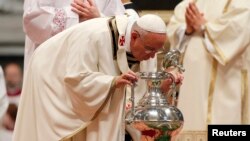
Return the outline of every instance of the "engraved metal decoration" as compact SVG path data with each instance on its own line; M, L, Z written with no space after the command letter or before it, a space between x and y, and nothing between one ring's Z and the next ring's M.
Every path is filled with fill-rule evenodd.
M170 73L167 73L165 70L171 67L178 68L179 71L184 71L183 67L180 65L179 60L181 53L177 50L170 50L164 57L162 64L162 70L157 72L140 72L140 78L147 80L147 92L135 107L134 98L134 86L132 86L131 91L131 97L132 107L130 111L126 115L126 126L130 128L130 130L127 130L132 137L134 141L171 141L172 138L179 133L183 126L184 120L183 116L180 110L175 106L176 92L176 85L174 76ZM162 89L162 84L164 84L164 81L168 80L172 80L171 88L165 93ZM167 98L172 97L172 102L168 102Z

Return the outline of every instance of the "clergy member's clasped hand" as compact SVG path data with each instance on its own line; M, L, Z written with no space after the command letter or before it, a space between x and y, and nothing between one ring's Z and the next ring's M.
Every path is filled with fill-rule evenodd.
M73 11L79 15L79 18L80 22L94 18L100 17L100 13L94 1L92 0L87 0L83 2L83 0L74 0L71 4L72 8L72 12Z
M204 14L200 12L195 3L194 2L190 2L186 10L185 17L187 26L186 33L194 32L201 32L202 30L202 26L205 25L206 21L205 17L204 19ZM191 31L192 29L192 32Z
M133 84L134 83L138 81L138 76L134 72L130 70L130 71L127 72L122 74L119 76L118 75L115 81L115 87L118 88L124 86L128 84L128 85L132 86Z
M192 34L195 30L194 29L192 26L192 23L191 18L189 13L191 13L187 11L189 11L189 7L186 8L185 17L186 25L186 29L185 33L188 35Z

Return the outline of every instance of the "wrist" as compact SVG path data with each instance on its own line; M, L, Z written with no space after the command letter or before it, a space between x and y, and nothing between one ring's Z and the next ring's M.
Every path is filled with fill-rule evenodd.
M185 31L185 35L191 35L195 32L193 30L191 31Z
M187 28L185 31L185 35L192 35L194 32L195 31L191 28Z
M117 86L117 84L118 76L117 76L113 78L111 85L111 89L115 89Z
M200 33L201 33L203 37L206 29L205 25L201 25L200 29Z

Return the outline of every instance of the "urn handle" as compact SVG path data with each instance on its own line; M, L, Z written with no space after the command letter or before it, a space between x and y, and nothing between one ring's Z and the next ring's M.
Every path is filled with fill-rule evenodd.
M175 49L171 50L167 53L165 55L162 62L162 70L165 71L165 69L170 68L168 67L173 67L178 68L179 72L184 72L185 70L181 64L180 62L181 54L179 50L178 49Z
M169 68L171 67L176 68L177 68L179 72L184 72L185 70L180 61L181 56L181 52L177 49L173 49L166 53L162 61L162 71L164 71ZM172 91L173 89L172 94L170 94L172 97L172 103L170 104L175 105L175 102L177 98L176 93L176 83L172 83L171 85ZM170 78L174 81L171 82L175 82L175 80L173 76Z

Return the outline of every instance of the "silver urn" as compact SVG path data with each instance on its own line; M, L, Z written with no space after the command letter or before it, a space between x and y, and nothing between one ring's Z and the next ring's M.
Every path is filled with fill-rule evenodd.
M134 87L131 88L131 97L130 99L132 103L132 108L127 112L126 117L126 124L127 130L131 136L134 141L171 141L172 138L177 135L182 128L184 123L184 119L182 114L180 110L175 106L176 96L176 86L174 78L172 74L166 72L165 69L172 67L178 68L179 71L185 71L179 63L180 53L178 50L172 50L167 53L164 57L162 64L162 71L154 72L140 72L140 78L146 80L147 84L147 92L135 107L134 98ZM172 80L171 88L167 92L162 90L162 85L167 78ZM168 100L171 98L171 101Z

